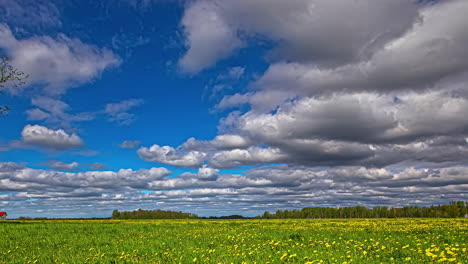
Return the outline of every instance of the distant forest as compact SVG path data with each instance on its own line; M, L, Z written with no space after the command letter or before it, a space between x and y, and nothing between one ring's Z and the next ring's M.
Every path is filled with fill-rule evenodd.
M114 210L112 214L112 219L189 219L200 218L196 214L180 212L175 211L155 210L147 210L137 209L139 210L128 212L130 211L119 212L118 210Z
M456 202L450 202L450 204L426 207L408 206L399 208L397 207L377 206L371 209L361 206L337 208L327 207L307 207L300 210L279 210L272 214L270 212L266 212L258 218L269 219L300 218L400 218L404 217L419 218L451 218L464 217L468 212L468 202L458 201Z
M398 207L376 206L371 209L361 206L337 208L329 207L307 207L300 210L278 210L274 214L267 211L262 215L254 218L267 219L304 218L308 218L312 219L317 218L403 218L407 217L416 218L451 218L464 217L468 212L468 202L460 201L455 201L445 205L438 205L427 207L408 206L404 207ZM111 219L202 219L208 219L205 217L200 217L196 214L173 211L157 210L145 210L139 209L135 211L128 211L120 212L114 209ZM231 216L209 217L209 219L238 219L249 218L239 215L233 215Z

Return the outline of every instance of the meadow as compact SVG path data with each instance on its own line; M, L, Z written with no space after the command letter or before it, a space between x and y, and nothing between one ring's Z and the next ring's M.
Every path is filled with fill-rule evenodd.
M8 220L0 222L0 263L468 263L468 219L324 219L238 220L192 220L65 220L27 221Z

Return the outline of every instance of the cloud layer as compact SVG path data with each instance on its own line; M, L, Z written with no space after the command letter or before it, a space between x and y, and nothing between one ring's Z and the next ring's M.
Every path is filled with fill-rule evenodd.
M169 171L164 168L143 169L138 171L123 169L116 172L109 171L63 172L33 169L12 162L0 163L0 191L14 192L14 195L4 197L3 201L18 214L35 207L51 210L49 216L69 213L74 208L83 208L86 212L85 204L92 203L101 210L103 216L108 216L113 209L152 208L157 204L159 208L176 210L182 207L189 211L205 214L217 215L241 211L248 215L254 215L264 210L275 210L281 208L299 208L307 206L353 206L357 204L374 205L396 205L440 203L455 199L465 199L468 189L467 168L459 166L439 169L420 169L410 168L400 171L352 166L348 167L338 167L328 170L320 170L303 167L277 166L259 168L246 171L245 175L231 174L220 174L218 170L207 167L200 168L197 173L185 173L171 177ZM56 211L61 207L65 212Z

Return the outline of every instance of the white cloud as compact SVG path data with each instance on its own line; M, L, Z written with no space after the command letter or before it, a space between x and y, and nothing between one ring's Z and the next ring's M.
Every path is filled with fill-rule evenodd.
M202 179L209 179L215 177L219 172L219 170L207 167L208 166L204 166L198 170L198 176Z
M135 188L142 189L146 188L149 182L162 179L172 173L165 168L156 168L136 170L126 169L122 169L116 172L108 171L69 172L61 172L50 170L40 170L21 167L17 166L13 167L9 164L0 163L0 166L5 172L0 171L0 179L4 179L2 183L7 184L6 180L13 183L23 184L24 191L31 191L42 186L46 190L52 192L60 190L62 187L70 190L82 188L99 188L101 192L108 190L122 190L128 188ZM5 184L2 188L9 188ZM69 167L75 167L70 165ZM17 187L21 187L19 184Z
M251 146L251 141L246 137L234 134L217 135L214 139L207 141L202 141L191 138L177 148L155 145L149 148L141 147L137 152L140 158L146 161L152 161L175 166L188 167L196 167L200 166L206 161L217 168L221 168L234 167L242 165L256 164L262 162L279 159L280 155L277 150L260 148Z
M174 166L187 167L196 167L202 165L207 154L199 151L190 151L185 153L181 153L175 149L169 146L164 146L154 145L149 148L141 147L137 152L140 158L146 161L152 161Z
M214 138L211 142L217 149L224 149L241 148L245 148L252 144L251 143L249 139L245 137L243 137L239 135L227 134L223 134L225 135L219 135Z
M249 138L240 135L234 134L222 134L215 137L214 139L206 141L201 141L194 138L190 138L179 147L179 149L190 150L194 150L208 153L209 152L214 152L219 150L223 150L236 149L236 148L241 149L249 147L252 143Z
M34 36L27 39L17 39L6 24L0 24L0 47L11 60L11 64L17 68L30 75L28 79L27 85L39 84L44 86L43 92L48 95L53 95L62 94L69 88L77 86L91 81L97 78L104 70L118 66L121 62L120 58L107 48L100 48L84 43L80 39L72 38L60 33L55 39L48 36ZM15 94L22 87L9 89Z
M287 155L283 154L280 149L272 148L250 147L247 149L237 149L222 151L214 153L209 164L217 168L228 168L240 166L244 165L261 164L267 164L272 163L283 162L287 160Z
M64 130L60 129L56 130L49 129L45 127L37 125L26 125L23 129L21 133L22 141L28 144L35 145L48 148L49 149L60 151L65 149L82 147L84 145L82 139L75 134L67 134Z

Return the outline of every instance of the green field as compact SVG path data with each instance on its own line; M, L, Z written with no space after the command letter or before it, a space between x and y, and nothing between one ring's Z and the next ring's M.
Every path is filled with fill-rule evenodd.
M293 220L283 219L279 220L107 220L95 221L91 220L5 221L0 222L0 231L2 235L0 242L0 263L468 263L468 219L304 219Z

